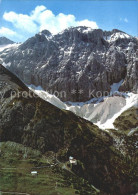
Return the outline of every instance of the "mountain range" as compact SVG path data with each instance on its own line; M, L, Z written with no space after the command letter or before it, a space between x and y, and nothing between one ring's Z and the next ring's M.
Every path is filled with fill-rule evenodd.
M126 33L116 29L109 31L104 31L100 29L93 29L86 27L72 27L61 32L53 36L49 31L45 30L31 38L21 44L14 44L10 50L10 47L0 52L0 57L1 63L9 68L12 72L16 74L28 85L33 84L36 86L40 86L51 94L55 94L56 91L59 95L59 98L63 101L71 101L76 102L87 101L94 97L97 97L100 93L101 96L110 91L111 87L110 87L113 83L117 83L123 80L119 89L119 90L124 92L128 91L136 93L137 91L138 65L137 59L138 39Z
M4 37L0 37L0 143L0 155L2 159L5 159L9 166L14 165L15 160L7 150L13 150L18 158L25 155L22 151L24 147L29 147L33 154L37 149L41 154L41 158L49 160L51 154L57 164L56 171L62 170L59 174L63 174L63 169L75 176L81 178L82 183L88 182L84 191L84 184L79 185L79 189L71 181L70 186L74 185L79 195L135 195L138 191L136 174L137 170L137 157L138 107L138 97L137 93L138 85L138 63L137 59L138 39L126 33L116 29L109 31L104 31L100 29L94 29L82 27L72 27L53 36L49 31L45 30L28 39L23 43L16 43ZM68 160L70 156L74 157L78 161L76 166L68 164ZM3 176L5 167L0 171ZM2 182L2 191L6 189ZM37 154L34 161L38 160ZM12 146L18 146L18 150ZM13 187L7 190L12 191ZM16 154L17 150L20 154Z

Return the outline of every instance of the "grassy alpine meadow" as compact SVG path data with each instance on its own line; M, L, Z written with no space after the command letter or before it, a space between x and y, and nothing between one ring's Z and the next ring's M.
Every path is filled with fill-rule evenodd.
M5 192L8 194L11 194L7 192L11 192L25 193L33 195L64 195L87 194L91 194L95 195L100 194L98 190L95 189L83 179L78 177L70 172L61 168L63 166L61 162L60 166L55 164L52 155L43 156L39 151L24 147L23 145L12 142L4 142L0 144L1 151L0 160L0 191ZM38 174L34 176L30 173L33 171L37 171Z

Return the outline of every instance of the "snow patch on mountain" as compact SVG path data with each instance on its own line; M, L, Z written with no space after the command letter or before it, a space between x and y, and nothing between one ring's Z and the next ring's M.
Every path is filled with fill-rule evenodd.
M102 129L115 129L114 125L113 124L116 118L120 116L123 112L132 107L138 107L138 94L130 93L124 94L126 93L122 94L125 95L126 99L125 97L126 102L125 106L122 107L119 112L115 113L112 118L109 118L105 123L101 123L101 121L99 121L96 123L94 123Z
M9 49L16 48L21 44L15 43L14 44L2 45L0 47L0 52L4 51L5 49Z
M130 136L138 130L138 127L132 129L128 132L128 136Z
M27 86L32 90L40 97L46 101L47 101L59 108L71 111L77 115L88 120L92 122L98 126L102 129L106 129L115 128L113 124L115 120L121 113L134 106L138 108L138 95L133 93L124 93L118 92L118 95L105 97L95 98L92 99L86 102L65 102L67 103L62 102L59 98L54 95L52 95L42 89L40 86L36 87L32 85ZM123 81L123 80L118 83L114 83L111 87L111 92L116 92L116 91L120 86Z
M113 35L108 36L104 36L104 39L109 42L113 42L117 40L118 39L127 39L131 38L131 36L125 33L121 32L117 32L115 33L111 34Z
M86 34L92 31L93 29L90 27L86 27L83 29L78 27L77 30L82 33L86 33Z
M29 90L30 89L40 97L46 101L49 102L57 107L61 109L66 109L67 107L61 100L54 95L49 94L46 90L45 92L44 89L40 86L37 87L33 85L28 85Z
M0 45L0 54L4 55L5 57L8 51L9 53L9 50L16 49L22 44L17 43L13 43L13 44L4 45ZM11 62L5 63L4 58L0 58L0 63L3 64L4 67L9 67L11 64Z

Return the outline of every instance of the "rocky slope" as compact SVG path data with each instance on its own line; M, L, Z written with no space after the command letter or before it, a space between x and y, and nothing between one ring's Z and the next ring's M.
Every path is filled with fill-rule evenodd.
M124 131L129 131L127 130L132 129L132 131L138 129L138 108L135 108L133 107L124 112L116 119L114 123L115 127L120 129Z
M71 155L75 157L78 161L78 165L72 168L73 172L87 180L103 192L102 194L123 195L128 195L136 193L136 170L137 162L135 156L128 158L124 152L123 153L117 148L113 138L110 134L100 130L98 127L68 111L62 110L59 109L47 102L41 99L31 91L14 75L1 65L0 66L0 96L1 94L0 103L1 107L0 112L0 141L12 141L40 150L43 154L49 151L56 153L59 160L64 162L68 161L68 157ZM131 145L136 141L132 139ZM131 152L134 152L135 146Z
M40 87L36 87L32 85L27 86L32 90L40 97L46 101L47 101L59 108L71 111L77 115L87 120L92 122L97 125L102 129L113 129L115 128L113 122L114 124L115 119L118 117L125 111L132 107L137 108L138 108L138 94L130 93L122 93L118 91L118 90L120 86L123 81L122 81L118 83L115 83L109 87L111 87L110 95L108 96L97 98L92 98L91 100L84 102L63 102L58 98L56 96L52 95L45 91L39 86Z
M137 92L137 81L138 75L136 54L138 47L138 39L118 30L112 30L111 32L103 31L99 29L94 30L86 27L73 27L53 36L46 30L29 39L14 49L9 50L5 50L0 53L0 59L5 65L10 63L9 69L20 77L25 83L30 84L39 85L52 94L56 92L61 100L68 101L86 101L97 95L97 92L103 93L106 91L110 92L110 85L118 82L124 79L119 90L124 91L130 91Z

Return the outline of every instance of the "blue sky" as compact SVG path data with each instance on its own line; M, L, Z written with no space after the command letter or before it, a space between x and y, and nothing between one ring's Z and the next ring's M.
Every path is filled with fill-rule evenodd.
M73 26L77 26L81 25L85 26L89 26L92 28L100 28L104 30L111 30L116 28L134 36L137 36L138 26L137 28L138 20L138 1L133 0L127 1L123 0L119 1L115 0L97 1L89 0L60 0L62 1L54 0L1 0L0 7L0 36L5 36L15 41L24 41L35 34L44 29L48 29L50 31L55 34L63 30L68 27Z

